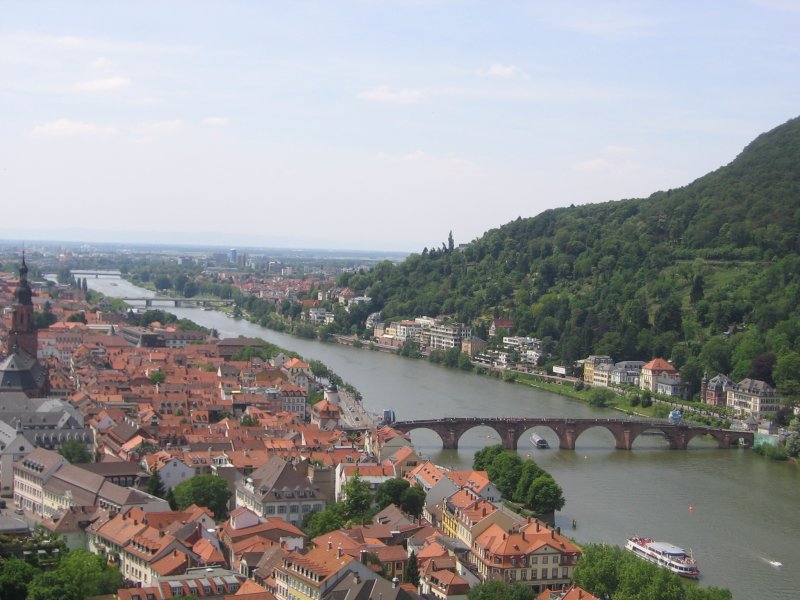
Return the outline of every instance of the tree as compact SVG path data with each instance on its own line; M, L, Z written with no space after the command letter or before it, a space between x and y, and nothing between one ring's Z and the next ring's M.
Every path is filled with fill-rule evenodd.
M247 427L256 427L260 426L259 421L251 415L245 414L242 418L240 422L242 426Z
M408 561L403 573L403 578L404 582L410 582L415 586L419 586L419 579L420 575L415 551L412 551L408 558Z
M562 508L565 503L562 489L549 474L543 474L533 480L530 486L526 503L528 507L540 514L551 513Z
M733 597L729 591L718 588L701 588L694 585L685 586L680 578L666 570L638 558L616 546L591 544L584 546L582 555L577 564L573 575L575 583L601 599L639 600L729 600Z
M414 517L418 517L422 514L425 504L426 494L420 485L415 485L406 489L402 494L401 502L400 506L403 511L409 515Z
M164 498L166 494L166 490L160 477L159 471L156 470L152 473L145 489L146 492L158 498Z
M62 558L58 567L52 571L42 572L36 575L28 586L28 600L82 600L87 597L113 593L122 586L122 575L119 570L108 565L102 557L80 549L71 551Z
M489 581L484 583L476 585L470 589L467 595L468 600L532 600L536 598L536 594L531 587L518 582L513 584L509 584L502 581Z
M79 464L91 462L92 457L86 445L78 440L72 439L66 442L59 448L59 452L66 460L72 464Z
M411 487L409 481L401 479L389 479L378 486L375 493L375 502L378 508L382 510L391 504L395 504L398 508L401 504L404 493Z
M174 489L169 489L166 494L164 498L167 502L172 511L178 510L178 506L175 498Z
M367 483L361 479L357 469L355 473L343 486L344 506L346 515L348 519L361 519L370 510L372 503L372 496Z
M174 489L174 497L179 510L182 510L194 504L212 509L217 519L224 519L227 514L227 504L231 494L226 481L217 475L209 474L195 476L177 485Z
M616 394L611 389L600 387L591 389L589 393L589 405L597 407L605 407L609 402L615 398Z
M795 405L800 399L800 354L793 351L783 353L779 356L773 371L773 377L778 390L785 399L789 405Z
M340 503L331 503L324 510L307 514L304 520L303 527L307 535L312 539L329 532L337 530L345 526L347 521L344 510L344 505Z
M14 557L10 557L0 563L0 598L11 600L26 600L28 585L36 573L36 569L26 561Z
M164 382L166 378L165 372L159 370L155 370L150 373L149 378L154 385L158 385Z

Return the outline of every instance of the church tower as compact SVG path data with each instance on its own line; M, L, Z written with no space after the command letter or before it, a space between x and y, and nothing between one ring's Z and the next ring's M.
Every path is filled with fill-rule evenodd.
M10 355L19 350L24 350L33 358L37 358L38 341L37 334L34 324L34 319L32 299L33 293L27 278L28 271L23 251L22 264L19 270L19 281L14 293L14 303L12 315L12 323L7 342L6 354Z

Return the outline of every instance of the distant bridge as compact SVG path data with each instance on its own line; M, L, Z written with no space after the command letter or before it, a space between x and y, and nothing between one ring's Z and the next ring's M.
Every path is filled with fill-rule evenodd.
M719 448L725 449L742 445L752 448L754 441L754 432L672 423L661 421L610 419L519 418L493 418L452 418L400 421L391 424L393 428L406 433L418 429L428 429L437 433L442 440L444 449L457 449L461 436L474 427L485 426L492 428L500 436L503 447L510 450L516 450L520 439L525 432L536 426L549 427L558 436L560 449L574 450L577 438L584 432L594 427L604 428L614 435L616 449L630 450L635 440L646 431L658 431L664 434L670 449L686 450L692 438L707 435L713 437L717 442Z
M121 278L121 271L117 270L71 270L71 274L76 277L80 276L84 277L88 276L92 276L95 278Z
M154 296L152 297L123 297L119 299L127 303L136 302L144 303L144 307L152 307L154 303L165 304L171 304L175 307L188 306L229 306L234 304L234 300L228 299L206 298L191 298Z

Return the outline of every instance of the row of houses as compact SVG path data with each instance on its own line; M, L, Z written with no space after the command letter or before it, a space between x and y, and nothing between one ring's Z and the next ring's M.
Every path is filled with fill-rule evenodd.
M455 322L449 323L439 319L423 316L412 320L398 321L387 323L379 323L375 325L373 332L379 343L390 345L394 342L402 344L407 341L414 342L422 348L432 350L446 350L454 348L461 348L461 341L472 337L472 329L467 325Z
M609 355L592 355L583 360L583 382L596 387L633 386L664 396L688 399L687 385L681 380L679 371L670 363L662 358L656 358L648 362L638 361L623 361L615 363ZM704 377L701 383L700 402L727 409L736 417L758 421L775 414L781 407L780 398L775 388L766 382L748 378L737 383L725 375L719 374L710 379Z

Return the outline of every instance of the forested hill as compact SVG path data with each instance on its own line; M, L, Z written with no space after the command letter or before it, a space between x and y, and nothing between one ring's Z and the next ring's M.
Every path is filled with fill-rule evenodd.
M670 357L695 387L703 371L731 373L734 379L751 375L772 376L772 365L778 361L778 372L795 359L800 381L800 317L800 117L756 138L733 162L679 189L656 193L649 197L550 210L531 218L521 218L489 232L463 248L455 248L451 238L439 248L426 249L396 266L386 261L367 274L344 275L342 283L373 296L373 309L382 311L384 319L442 314L475 325L478 332L495 316L513 317L515 334L536 336L548 342L558 360L571 361L593 353L610 353L616 360Z

